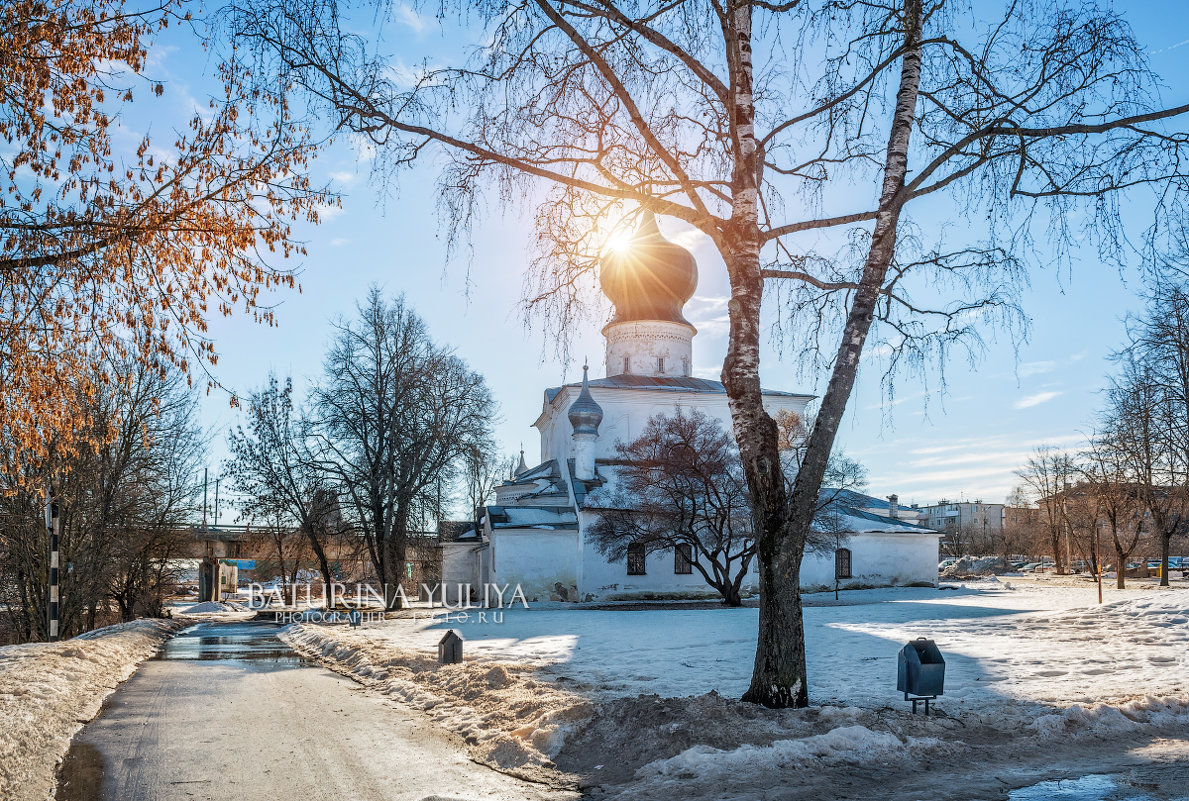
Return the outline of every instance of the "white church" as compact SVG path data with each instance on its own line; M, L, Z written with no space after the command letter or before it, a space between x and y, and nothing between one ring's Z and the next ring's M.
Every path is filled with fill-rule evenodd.
M604 258L599 280L614 307L614 316L604 328L606 377L590 379L585 368L582 383L545 389L541 413L533 425L540 434L540 463L530 468L522 456L513 476L495 489L495 503L480 510L476 525L441 526L442 580L449 600L458 601L459 585L469 585L475 599L486 585L520 585L528 601L599 601L719 597L715 590L671 552L649 552L644 559L607 561L586 534L599 515L597 490L615 481L616 444L637 438L652 415L695 408L731 427L726 391L720 382L691 377L694 328L682 314L697 285L697 266L691 252L665 239L649 214L624 253ZM900 508L892 495L887 502L848 491L838 512L848 533L840 553L806 553L801 575L805 587L834 587L836 571L842 588L937 583L938 533L917 525L919 511ZM803 418L811 395L765 389L762 396L769 415L784 409ZM759 591L754 572L744 580L743 597Z

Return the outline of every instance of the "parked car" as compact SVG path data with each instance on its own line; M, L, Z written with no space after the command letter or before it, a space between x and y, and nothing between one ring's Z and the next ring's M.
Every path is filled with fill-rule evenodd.
M957 560L955 559L945 559L938 564L938 570L943 571L952 565L956 564Z
M1054 563L1050 562L1033 562L1021 566L1020 571L1026 573L1039 571L1048 568L1054 567Z

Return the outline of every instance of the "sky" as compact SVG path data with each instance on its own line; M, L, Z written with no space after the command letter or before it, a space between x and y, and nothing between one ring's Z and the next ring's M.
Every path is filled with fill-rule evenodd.
M509 455L523 447L531 464L540 442L531 424L539 413L544 388L579 379L584 357L601 372L603 344L597 325L572 332L568 362L541 327L524 325L520 303L532 234L523 211L489 202L475 230L471 260L446 263L444 228L437 216L434 160L401 177L399 191L381 187L369 174L369 163L341 143L323 153L312 169L342 191L342 208L328 210L320 227L301 230L309 254L299 261L301 292L276 295L278 327L266 329L244 318L215 319L210 330L220 355L215 377L226 387L243 395L264 384L269 372L292 376L299 390L318 375L335 317L350 316L371 285L405 296L427 322L431 334L484 374L501 411L494 429L502 450ZM1007 336L991 341L973 366L957 357L946 366L944 394L935 372L925 385L903 385L891 401L881 391L878 366L866 359L837 440L840 448L867 466L871 495L898 494L903 504L962 498L1001 502L1018 479L1014 476L1036 446L1077 447L1091 428L1113 351L1124 343L1126 315L1142 309L1137 279L1087 258L1068 271L1045 270L1033 273L1022 303L1032 325L1029 340L1017 347ZM727 285L723 264L706 240L663 219L662 231L695 252L701 283L685 314L700 332L694 341L694 373L716 379L725 351ZM1153 67L1166 83L1165 103L1189 102L1189 30L1179 2L1139 2L1122 5L1142 41L1150 47ZM154 51L150 70L166 84L166 107L177 113L200 104L213 63L177 31ZM821 393L825 375L802 375L797 369L798 342L766 343L761 376L766 388ZM453 45L434 18L400 5L390 39L396 49ZM213 433L208 462L213 477L226 453L226 432L238 419L224 392L214 391L202 401L202 423ZM166 126L169 112L150 124Z

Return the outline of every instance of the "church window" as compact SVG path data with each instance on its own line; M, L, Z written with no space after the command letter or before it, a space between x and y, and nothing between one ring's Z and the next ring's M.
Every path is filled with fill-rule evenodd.
M682 376L690 376L690 368L689 361L688 357L682 357Z
M688 543L680 543L674 549L674 574L692 574L692 568L693 558L692 545Z
M846 548L838 548L835 552L835 573L836 579L847 579L852 578L851 563L851 551Z
M644 544L640 543L631 543L627 549L627 571L628 575L645 575L646 552Z
M657 367L658 373L664 373L665 369L665 361L664 357L657 357Z
M630 356L624 356L623 361L623 373L627 374L631 372L630 367Z

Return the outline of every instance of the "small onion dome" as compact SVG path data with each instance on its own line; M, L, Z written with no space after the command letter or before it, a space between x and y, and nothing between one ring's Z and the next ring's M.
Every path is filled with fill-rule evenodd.
M601 261L600 281L603 291L615 306L615 314L610 323L633 321L668 321L688 324L682 313L682 306L695 294L698 278L696 261L690 252L664 238L652 213L646 212L640 225L629 244L622 251L609 253Z
M528 471L528 467L525 460L523 447L520 451L520 457L518 466L516 467L514 475L518 475Z
M603 418L603 412L601 408L594 400L589 390L588 373L588 367L584 364L584 376L581 390L579 395L569 408L568 417L572 425L574 434L598 434L598 428Z

